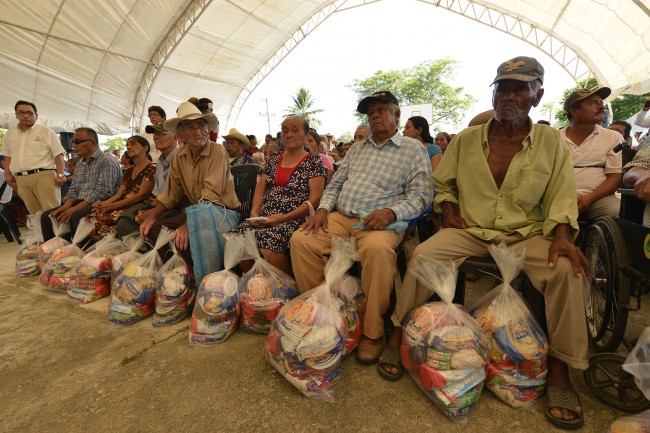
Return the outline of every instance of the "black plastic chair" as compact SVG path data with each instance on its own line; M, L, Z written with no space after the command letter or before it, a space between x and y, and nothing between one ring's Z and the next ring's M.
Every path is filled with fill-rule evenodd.
M240 211L241 216L240 223L247 219L250 215L252 205L252 201L259 176L263 172L263 168L261 165L253 164L246 164L242 165L231 167L231 172L233 176L236 194L241 204Z
M0 203L0 230L2 231L8 242L12 242L15 239L20 245L22 242L20 239L20 233L18 228L5 204Z

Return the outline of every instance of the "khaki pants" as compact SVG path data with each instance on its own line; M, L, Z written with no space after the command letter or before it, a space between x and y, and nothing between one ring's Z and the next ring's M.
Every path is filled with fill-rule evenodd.
M61 191L59 186L55 183L56 174L56 170L46 170L33 174L22 176L15 176L17 184L19 196L24 202L30 214L34 214L39 211L43 211L61 206Z
M570 261L565 257L560 257L554 269L548 267L548 249L552 242L538 235L522 240L513 236L502 236L492 241L498 243L503 241L518 248L527 248L523 269L536 289L544 295L546 317L550 343L549 354L575 368L584 369L588 367L587 356L588 346L585 313L585 299L587 287L585 276L575 277ZM419 255L443 261L476 256L484 257L490 255L486 247L491 243L482 240L460 229L443 229L415 249L412 258ZM428 294L426 288L417 281L408 271L397 297L395 312L392 318L394 325L400 326L412 310L427 302Z
M586 219L593 222L602 217L609 216L613 218L617 217L619 214L621 200L614 194L611 194L600 199L593 203L587 211L580 215L580 219Z
M315 238L312 233L306 235L301 231L296 231L293 235L290 242L293 269L300 292L303 293L323 283L324 279L323 269L325 264L322 257L331 253L331 239L335 236L347 237L352 236L356 241L360 261L363 269L361 279L367 302L364 326L364 334L370 338L380 338L384 335L383 317L390 303L390 295L394 285L394 277L397 269L395 250L401 241L403 234L399 234L389 230L375 231L364 231L353 229L352 225L360 221L359 217L349 217L338 212L331 212L328 216L328 233L321 230Z

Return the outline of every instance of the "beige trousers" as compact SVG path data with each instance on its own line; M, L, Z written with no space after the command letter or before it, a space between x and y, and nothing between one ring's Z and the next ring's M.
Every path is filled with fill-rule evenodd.
M324 262L322 257L331 253L331 239L335 236L347 237L351 236L356 240L359 257L363 270L361 274L361 280L367 301L364 328L364 334L370 338L380 338L384 335L383 317L390 303L390 295L394 285L394 277L397 269L395 250L401 241L403 234L398 234L391 230L374 231L364 231L353 229L352 225L360 221L359 217L349 217L338 212L330 212L328 216L328 233L321 230L315 238L312 233L306 235L301 231L296 231L293 235L290 242L293 269L300 292L303 293L323 283L324 279Z
M30 214L32 215L39 211L45 211L57 207L61 205L61 191L59 186L57 186L55 181L56 175L56 171L52 170L46 170L36 173L23 176L15 176L17 184L19 196L24 202Z
M585 300L587 285L586 276L576 277L570 262L566 257L560 257L554 269L548 267L548 249L552 242L538 235L522 240L512 236L499 237L492 242L498 243L503 241L518 248L527 248L523 269L536 289L544 295L546 317L550 343L550 355L563 361L574 368L587 369L588 338L585 316ZM443 229L415 249L411 259L419 255L438 260L452 260L474 256L490 256L487 247L490 243L482 240L460 229ZM426 288L417 281L408 271L397 297L397 303L392 319L395 326L400 326L412 310L427 302L428 294Z

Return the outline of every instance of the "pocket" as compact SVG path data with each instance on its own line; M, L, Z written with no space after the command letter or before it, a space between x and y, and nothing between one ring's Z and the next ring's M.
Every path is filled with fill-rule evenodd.
M517 204L524 204L530 206L534 206L542 202L542 198L544 194L551 176L551 173L542 172L530 169L526 170L522 170L518 184L519 184L513 195L513 201Z

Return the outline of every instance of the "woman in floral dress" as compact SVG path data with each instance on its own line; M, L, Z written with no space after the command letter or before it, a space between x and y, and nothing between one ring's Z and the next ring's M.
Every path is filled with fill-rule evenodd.
M282 140L286 149L278 154L274 154L269 157L256 188L252 203L251 214L252 221L248 220L231 230L240 233L252 229L256 230L257 243L263 256L268 262L286 273L290 273L290 262L286 253L289 247L289 241L292 235L305 221L311 210L317 208L323 193L326 171L319 156L310 153L305 149L309 128L308 124L302 117L292 116L286 118L282 124ZM249 268L251 264L241 263L242 268ZM255 220L255 217L266 217L264 221Z
M87 217L96 219L95 227L90 236L94 239L98 239L107 235L117 233L117 221L124 210L136 204L152 200L151 192L155 184L156 165L150 161L148 156L150 148L149 142L143 137L136 135L127 139L127 151L129 158L134 161L134 165L126 169L118 192L107 200L94 203L92 213Z

